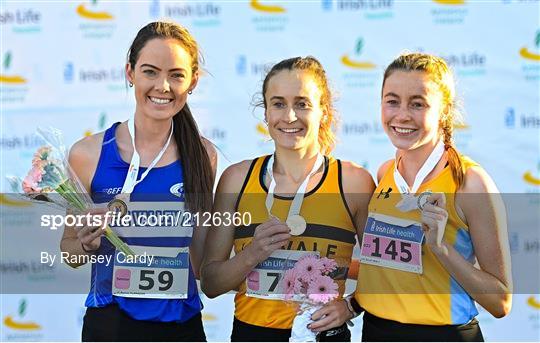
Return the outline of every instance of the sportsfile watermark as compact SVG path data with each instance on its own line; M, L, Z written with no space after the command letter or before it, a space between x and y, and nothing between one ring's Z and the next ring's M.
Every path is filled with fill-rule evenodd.
M111 272L110 284L127 285L145 288L154 283L154 287L146 293L157 294L160 287L175 290L176 282L184 281L190 266L190 245L195 232L201 228L209 228L208 234L219 232L219 237L229 237L232 250L239 254L251 244L254 236L269 217L265 204L267 192L245 192L241 194L216 194L216 202L230 204L231 212L191 212L183 201L157 194L134 195L126 204L127 210L123 217L107 205L110 198L93 200L101 207L88 212L66 213L64 209L20 201L16 194L3 194L0 198L0 289L2 294L87 294L90 265L120 270L118 274ZM420 278L429 273L434 262L417 224L422 220L420 207L403 213L396 206L403 198L395 187L382 187L370 194L317 191L306 195L300 214L306 221L306 231L289 239L280 249L285 251L318 252L319 256L335 260L339 268L332 278L341 282L348 278L349 284L357 282L359 265L372 269L389 268ZM515 194L460 194L461 199L445 193L446 202L439 204L448 211L452 224L447 226L444 241L476 268L490 268L475 247L479 242L473 231L483 230L494 232L496 228L477 225L473 220L462 223L457 208L462 203L475 204L472 214L477 217L499 203L504 206L495 207L495 213L508 223L500 227L503 245L509 252L514 294L538 294L540 282L540 193L519 193ZM251 288L278 292L287 261L273 256L259 262L243 283ZM107 225L134 251L132 256L114 248L106 237L101 237L99 249L91 253L80 254L80 240L72 233L82 229L107 230ZM431 286L412 284L398 291L410 294L449 294L463 292L459 287L439 288L437 283ZM275 199L272 214L284 224L294 195L278 194ZM397 291L392 286L364 280L363 292L388 295ZM359 211L365 211L366 220L362 227L362 237L358 237L355 222L361 220ZM485 287L478 292L495 294L502 290ZM416 205L426 207L424 203L417 201ZM368 211L361 209L371 203ZM411 220L395 220L401 217Z
M232 213L228 212L210 212L194 213L183 211L138 210L134 211L130 211L124 215L116 212L110 211L104 213L68 214L64 215L54 214L45 214L41 215L40 226L49 228L51 230L56 230L65 226L69 227L80 228L87 226L99 228L105 230L107 226L114 227L198 227L214 227L222 225L247 226L251 224L251 214L248 212L242 213L236 212Z

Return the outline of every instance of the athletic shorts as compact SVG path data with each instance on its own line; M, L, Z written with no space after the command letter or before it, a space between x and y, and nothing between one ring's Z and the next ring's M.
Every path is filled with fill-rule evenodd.
M130 317L115 304L112 304L105 307L96 308L92 307L88 307L83 320L82 339L83 342L94 341L182 341L205 342L206 338L203 327L201 314L200 313L182 323L172 322L157 322L136 320Z
M362 341L366 342L379 341L417 341L424 342L428 341L461 342L483 342L484 340L478 321L475 318L466 324L460 325L445 325L439 326L431 325L405 324L377 317L365 311L363 319Z
M257 326L246 323L234 318L233 327L231 338L231 342L288 342L291 335L291 329L279 329ZM322 332L317 336L317 340L321 342L351 342L351 334L345 323L342 326Z

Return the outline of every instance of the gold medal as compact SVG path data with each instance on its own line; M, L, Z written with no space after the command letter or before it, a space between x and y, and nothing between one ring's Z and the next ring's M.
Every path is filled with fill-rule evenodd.
M108 203L108 209L114 213L119 213L119 216L122 217L126 215L128 210L128 208L126 202L118 197L116 197Z
M298 215L293 215L289 217L288 217L286 221L287 226L291 229L290 234L294 236L298 236L302 234L306 229L307 225L305 220L302 216Z

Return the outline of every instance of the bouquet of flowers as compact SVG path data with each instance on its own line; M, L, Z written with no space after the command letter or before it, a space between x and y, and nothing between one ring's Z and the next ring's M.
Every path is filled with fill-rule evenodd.
M337 298L338 296L338 286L329 275L332 272L337 268L337 264L334 260L326 258L320 258L316 255L308 255L303 257L290 269L285 272L283 283L285 299L294 301L300 303L299 309L297 315L294 320L290 340L290 342L303 342L316 341L316 334L306 327L312 322L311 315L325 304Z
M32 200L49 204L53 206L62 208L71 213L80 213L97 207L96 206L80 181L70 167L67 160L67 150L64 145L61 132L53 127L46 130L42 129L38 129L38 133L42 136L49 145L40 147L36 152L32 160L32 167L22 182L19 178L14 177L10 177L9 181L13 190ZM133 251L117 235L109 226L105 226L104 233L105 237L120 251L128 255L134 255Z

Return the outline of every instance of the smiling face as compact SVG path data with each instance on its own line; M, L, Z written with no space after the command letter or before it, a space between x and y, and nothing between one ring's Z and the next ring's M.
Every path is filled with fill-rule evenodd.
M442 94L438 85L430 79L427 73L420 71L401 71L397 70L390 74L385 81L382 94L382 123L385 131L394 146L401 150L413 150L424 146L433 147L441 137L439 126L441 114L444 107Z
M281 148L290 150L319 151L318 135L323 111L320 104L321 100L321 92L315 79L308 71L294 70L281 70L269 79L265 95L266 106L265 117L268 123L269 132L276 145L276 149Z
M196 86L198 79L197 73L192 74L192 59L180 42L174 39L162 39L156 38L148 41L141 50L134 66L127 64L126 69L127 79L135 86L136 112L148 117L160 120L171 118L183 108L186 102L188 92Z

